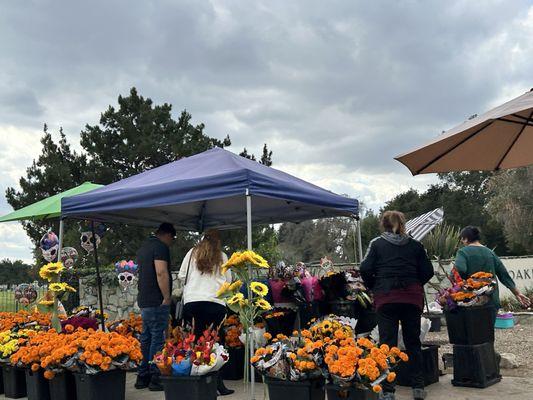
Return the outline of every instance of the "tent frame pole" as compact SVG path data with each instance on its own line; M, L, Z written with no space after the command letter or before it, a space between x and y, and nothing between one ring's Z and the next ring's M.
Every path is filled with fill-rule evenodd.
M246 189L246 206L247 228L247 249L252 251L252 199L248 189ZM255 396L255 373L254 368L250 364L246 367L250 369L250 399L254 400ZM255 352L254 347L254 332L252 327L252 333L249 337L249 343L250 359L252 358ZM252 269L251 265L248 265L248 271L250 278L252 275ZM248 287L248 297L251 302L252 295Z
M105 331L105 320L103 304L102 287L102 281L101 277L100 270L98 255L96 241L96 235L95 230L94 221L91 221L91 227L93 247L94 258L96 271L96 278L98 297L100 313L100 322L102 331Z
M61 216L60 218L59 223L59 243L57 255L57 260L58 262L61 261L61 252L63 248L64 232L64 220Z
M361 220L359 216L356 218L356 222L358 241L359 259L359 263L362 263L363 259L362 241L361 226Z

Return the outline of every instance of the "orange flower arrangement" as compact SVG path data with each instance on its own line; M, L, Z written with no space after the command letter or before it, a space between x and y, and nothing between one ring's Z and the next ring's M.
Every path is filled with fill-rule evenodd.
M239 338L243 331L243 327L238 316L234 314L228 317L224 322L224 329L225 333L224 338L226 348L238 348L243 346L243 344Z
M41 368L46 370L46 375L49 379L53 378L55 372L65 369L75 370L87 373L96 373L100 371L106 371L116 366L125 369L132 369L143 359L140 349L140 343L132 337L126 337L114 332L109 333L100 331L78 329L74 331L68 327L66 334L57 333L54 329L34 335L29 339L27 343L11 356L10 360L13 365L30 367L35 371Z
M142 317L131 312L128 319L119 320L112 323L107 324L108 330L111 332L115 332L123 336L138 338L142 331Z
M15 313L11 312L0 312L0 332L7 330L10 330L15 327L20 326L28 325L30 324L36 326L50 326L51 322L51 318L50 314L35 312L19 311Z

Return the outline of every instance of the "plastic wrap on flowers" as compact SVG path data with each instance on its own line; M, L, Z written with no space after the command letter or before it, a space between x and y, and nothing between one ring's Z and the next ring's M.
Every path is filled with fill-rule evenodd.
M216 342L210 356L210 360L208 364L204 364L196 365L193 363L190 374L192 376L206 375L206 374L218 371L226 364L229 358L229 355L227 351L224 347L217 343Z
M190 359L187 358L180 361L174 361L171 366L172 376L190 376L191 374L192 368L192 364L190 360Z
M274 343L266 349L264 348L260 348L256 350L255 355L251 360L253 366L263 375L282 380L288 380L290 370L288 361L285 356L286 355L287 345L281 342Z
M436 299L439 304L446 310L452 310L457 307L464 307L481 306L487 304L490 300L491 296L498 284L491 273L483 272L478 272L473 274L464 281L455 268L452 271L452 286L439 292Z
M324 293L320 284L319 278L316 276L308 276L301 279L301 284L302 284L307 302L317 301L321 301L324 297Z

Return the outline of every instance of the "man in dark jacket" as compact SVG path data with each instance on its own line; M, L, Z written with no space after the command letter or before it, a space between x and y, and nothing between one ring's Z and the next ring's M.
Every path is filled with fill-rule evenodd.
M421 319L424 303L424 291L423 287L434 275L433 267L422 244L405 234L405 218L402 213L395 211L386 211L382 217L381 222L383 234L371 241L366 256L361 265L360 270L363 279L368 288L372 290L378 318L378 326L381 343L391 346L397 346L399 324L401 323L405 347L409 358L409 368L411 375L414 400L425 399L422 358L420 338ZM394 388L392 384L384 383L383 399L394 399Z

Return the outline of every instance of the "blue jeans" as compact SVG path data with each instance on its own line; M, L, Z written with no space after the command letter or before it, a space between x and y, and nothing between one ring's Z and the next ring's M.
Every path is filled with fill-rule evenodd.
M155 364L151 363L156 353L162 350L165 342L165 333L168 327L170 312L170 306L166 305L155 307L141 308L141 314L143 322L143 328L140 337L141 348L143 359L138 369L138 377L146 377L154 375L159 375L159 371Z

